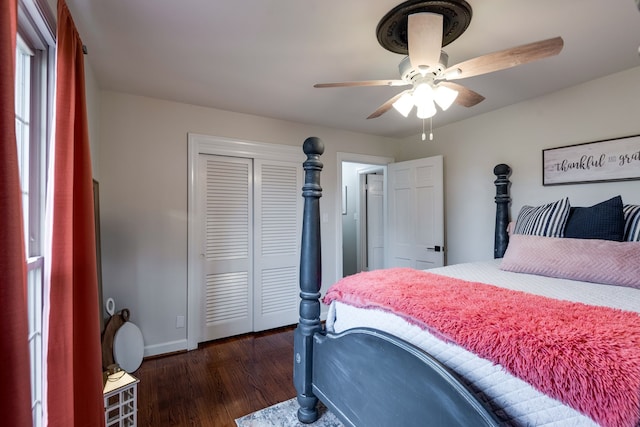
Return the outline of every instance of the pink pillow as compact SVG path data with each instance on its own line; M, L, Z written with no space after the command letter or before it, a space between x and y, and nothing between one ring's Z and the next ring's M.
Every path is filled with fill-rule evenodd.
M512 234L506 251L500 266L501 270L575 280L631 287L640 289L640 242L622 242L603 240L546 237L529 235Z

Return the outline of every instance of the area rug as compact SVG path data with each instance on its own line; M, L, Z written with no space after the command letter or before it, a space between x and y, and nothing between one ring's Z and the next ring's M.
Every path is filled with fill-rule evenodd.
M296 398L294 398L242 417L235 420L238 427L303 427L307 426L316 427L343 427L342 423L320 403L318 408L320 415L319 419L313 423L309 424L300 423L297 418L297 411L299 407Z

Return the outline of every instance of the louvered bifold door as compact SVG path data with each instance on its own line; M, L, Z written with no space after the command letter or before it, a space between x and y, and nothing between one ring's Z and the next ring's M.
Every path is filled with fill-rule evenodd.
M201 199L204 239L203 248L204 258L203 267L204 285L201 311L203 316L202 341L206 341L248 332L253 328L253 275L252 262L253 246L252 159L248 159L208 155L200 155L200 171L205 175Z
M255 203L254 312L254 330L258 331L298 323L299 287L299 253L302 211L301 189L303 184L301 163L279 162L255 159Z

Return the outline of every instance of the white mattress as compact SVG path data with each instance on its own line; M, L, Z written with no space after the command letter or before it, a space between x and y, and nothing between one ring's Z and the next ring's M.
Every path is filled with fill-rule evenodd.
M505 425L520 426L572 426L581 427L597 425L594 421L560 402L545 395L486 359L481 358L456 345L439 340L431 334L393 314L379 310L357 308L335 301L330 307L327 319L327 330L338 333L356 327L371 327L397 336L425 350L464 378L473 389L481 391L486 401L504 421ZM581 282L508 272L499 270L499 260L487 262L469 263L433 269L428 271L468 280L493 284L510 289L519 290L554 298L596 305L608 306L640 313L640 290L629 288Z

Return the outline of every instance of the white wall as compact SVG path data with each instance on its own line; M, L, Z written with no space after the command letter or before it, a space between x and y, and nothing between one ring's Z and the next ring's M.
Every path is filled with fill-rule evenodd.
M492 258L495 206L494 199L495 193L493 167L499 163L506 163L512 167L512 203L511 212L513 219L524 204L539 204L568 196L573 206L587 206L620 194L625 202L640 202L640 181L583 184L542 187L542 149L640 134L640 67L596 80L434 130L435 140L429 143L420 142L418 135L404 140L396 159L405 160L440 154L444 155L445 185L445 206L447 257L449 264Z
M444 155L446 239L449 263L488 259L493 256L494 200L495 194L493 168L499 162L512 166L512 216L525 204L543 203L568 195L574 205L589 205L620 193L625 201L640 202L640 181L545 187L541 185L541 149L630 135L640 134L640 124L635 117L640 108L640 67L438 129L433 143L422 143L417 135L401 142L399 152L396 140L164 101L114 92L101 92L99 108L92 109L99 114L99 149L98 168L100 176L104 296L115 298L118 309L125 307L131 309L131 320L140 326L144 336L147 355L163 353L186 339L186 330L175 328L176 316L187 314L187 132L246 140L300 146L308 136L319 136L326 144L323 163L321 213L327 214L328 222L322 224L323 280L325 287L337 279L335 258L337 206L337 152L351 152L406 160L440 154Z
M323 282L326 286L336 280L336 270L334 248L339 244L336 240L337 152L365 153L369 155L391 156L398 141L390 139L282 121L107 91L101 94L99 167L100 176L102 251L104 297L114 297L118 310L127 307L131 312L131 320L141 328L145 342L145 355L175 350L175 344L185 342L187 329L176 329L176 316L187 316L187 193L188 189L187 136L188 132L252 141L300 146L308 136L317 136L325 142L325 152L321 159L323 163L321 213L327 213L328 223L322 223Z

